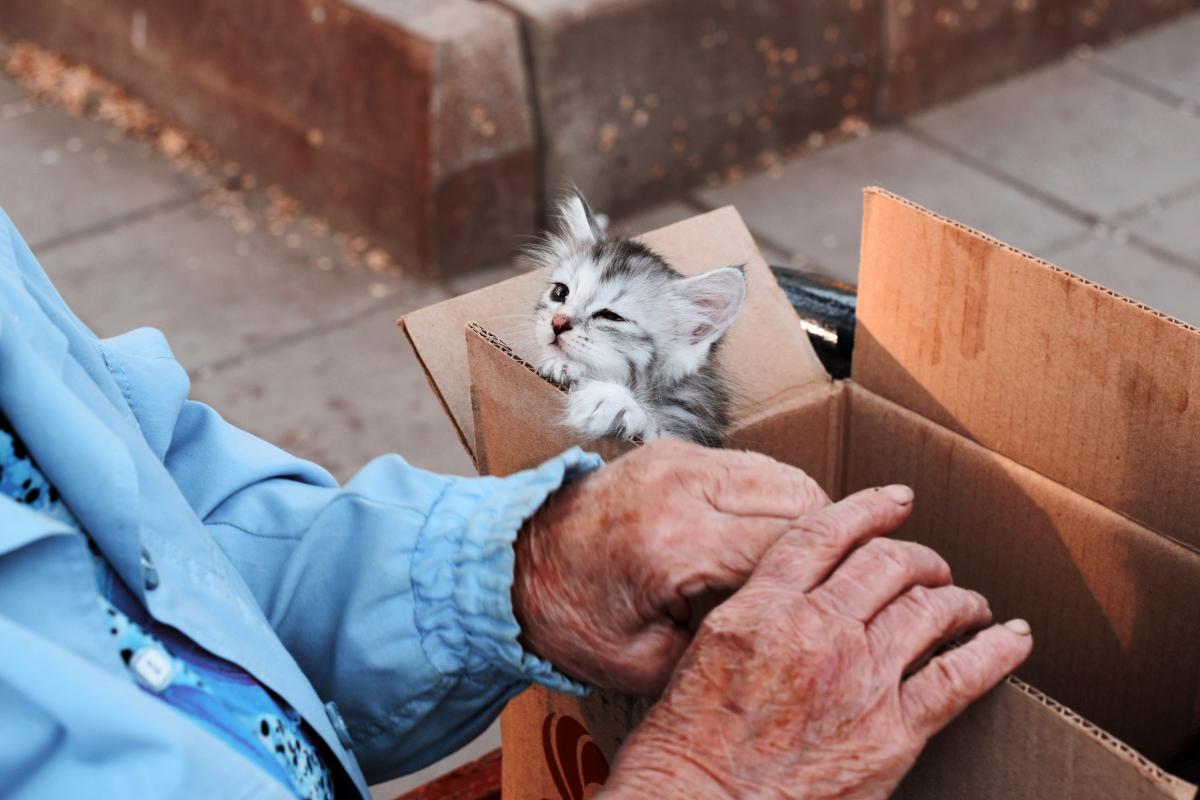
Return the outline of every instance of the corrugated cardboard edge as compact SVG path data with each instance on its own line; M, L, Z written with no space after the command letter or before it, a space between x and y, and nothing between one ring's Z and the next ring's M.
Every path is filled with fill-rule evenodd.
M1095 289L1134 308L1151 314L1186 330L1200 334L1200 329L1173 316L1123 295L1077 274L1062 268L1044 259L1001 241L990 235L931 210L879 186L869 186L863 189L864 196L882 196L918 211L941 222L978 238L986 243L1035 262L1082 285ZM864 213L862 231L865 238L868 221Z
M568 388L558 382L547 379L539 373L533 365L519 356L499 337L489 331L478 322L471 322L466 326L467 336L474 334L481 338L508 358L521 366L528 372L559 390L563 394L568 393Z
M1120 740L1091 723L1080 715L1021 680L1011 676L1006 679L1006 684L1021 692L1054 712L1108 751L1113 753L1126 763L1132 766L1153 782L1170 793L1171 797L1181 800L1195 800L1197 787L1166 771Z
M625 440L609 437L598 440L587 440L561 422L565 408L566 388L544 378L500 339L475 322L465 330L468 364L472 376L471 401L477 468L481 474L505 475L534 466L574 446L583 447L609 460L641 444L638 440Z
M1009 678L971 706L931 740L893 795L893 800L966 800L1014 797L1031 800L1191 800L1196 793L1193 786L1165 772L1079 716L1018 679ZM1045 749L1054 748L1053 758Z
M1200 451L1189 445L1186 433L1200 425L1200 330L879 188L865 190L857 331L853 372L859 384L1165 535L1200 546L1200 507L1194 501L1194 487L1200 480Z
M848 406L844 493L895 482L911 486L919 498L907 523L895 535L930 546L950 564L956 584L985 595L998 619L1027 618L1034 630L1035 651L1016 673L1152 759L1169 759L1192 740L1200 720L1200 641L1192 633L1200 615L1200 554L1041 475L850 381L844 387Z
M598 746L609 768L615 762L617 751L632 727L629 711L644 711L646 702L596 691L587 701L534 685L509 703L501 716L502 732L507 756L502 763L503 797L540 798L560 796L554 771L579 770L579 763L551 764L555 755L545 738L553 724L565 719L582 724L582 738L573 741L575 754L592 741ZM1081 716L1015 677L1009 677L980 703L999 703L1001 708L1028 703L1046 713L1047 725L1064 724L1103 754L1133 771L1112 788L1130 788L1130 781L1144 780L1133 800L1196 800L1196 787L1162 770L1119 740L1094 726ZM912 786L902 783L894 797L917 800L971 800L1012 796L1000 785L987 794L961 795L951 783L966 765L939 760L936 766L948 780L930 788L934 791L917 793ZM1096 794L1089 792L1087 784L1105 780L1105 775L1082 775L1082 785L1072 785L1061 797L1070 800L1096 800ZM952 729L961 723L969 728L968 741L988 731L968 708L968 714L956 721L946 735L963 736ZM1027 763L1008 763L1007 769L1020 772L1028 767ZM916 764L919 770L925 757L923 753ZM512 758L512 752L520 752L522 759ZM917 783L930 781L927 773Z
M396 323L404 333L417 360L427 384L437 399L445 415L452 426L460 443L472 460L476 461L474 442L469 442L464 432L458 423L439 387L424 360L421 348L418 347L406 323L405 318L401 316Z

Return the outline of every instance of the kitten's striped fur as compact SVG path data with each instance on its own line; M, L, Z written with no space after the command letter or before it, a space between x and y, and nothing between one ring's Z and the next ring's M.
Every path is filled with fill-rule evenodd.
M535 264L551 268L547 287L534 309L534 338L543 350L539 372L572 388L568 397L566 423L587 437L618 435L646 440L670 435L714 447L723 445L729 419L730 389L716 361L722 339L745 298L746 282L741 267L724 267L689 279L676 271L662 257L643 244L623 238L605 236L582 195L573 192L561 205L559 230L546 235L530 252Z

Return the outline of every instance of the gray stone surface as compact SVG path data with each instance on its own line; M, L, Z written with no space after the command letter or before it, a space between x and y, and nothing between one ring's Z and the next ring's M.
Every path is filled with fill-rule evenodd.
M1084 213L1106 219L1130 211L1200 180L1200 121L1126 84L1091 70L1077 61L1070 61L978 93L960 102L917 116L910 123L930 136L1025 185L1069 204Z
M748 180L701 193L700 198L710 206L735 204L752 229L801 257L799 265L854 283L857 278L863 187L879 185L1012 244L1035 252L1082 229L1076 221L900 131L887 131L841 143L786 165L778 175L762 174Z
M0 120L0 205L6 209L31 245L38 246L88 230L100 223L151 209L193 195L200 187L198 180L180 173L147 145L122 138L104 126L84 123L57 108L45 107L9 120Z
M533 223L536 215L536 164L520 29L513 15L473 0L357 0L251 3L210 0L148 3L138 0L4 0L2 14L5 31L90 64L216 147L224 156L253 166L258 176L281 185L313 210L345 227L365 230L389 247L411 269L443 274L509 255L515 237ZM131 48L129 20L141 17L149 34Z
M40 256L44 266L78 314L102 335L110 335L140 324L159 327L167 333L177 357L189 370L203 371L340 320L353 319L384 304L395 311L418 307L446 296L421 282L359 270L354 272L320 271L302 249L291 250L282 239L260 230L242 237L227 222L195 204L148 217L94 237L75 240Z
M0 74L0 104L5 104L16 101L23 101L25 98L25 94L19 85L12 79Z
M641 212L626 216L612 221L610 228L613 232L627 236L638 236L689 218L703 212L704 208L685 201L673 200Z
M1133 39L1126 43L1098 54L1099 62L1195 104L1200 104L1200 11Z
M519 257L490 265L464 274L451 277L446 281L446 286L450 294L455 296L476 290L516 276L526 271L527 267Z
M1046 257L1053 263L1103 286L1194 325L1200 325L1200 273L1184 269L1160 259L1131 243L1121 243L1092 236L1053 249Z
M436 471L466 475L475 474L471 463L428 385L404 336L394 322L406 307L398 300L341 325L274 350L250 356L238 364L194 381L193 395L215 407L231 421L297 455L317 461L344 481L372 458L387 453L399 453L415 465Z
M1200 186L1196 191L1149 213L1143 218L1129 225L1130 230L1137 235L1155 243L1182 259L1191 263L1200 272Z

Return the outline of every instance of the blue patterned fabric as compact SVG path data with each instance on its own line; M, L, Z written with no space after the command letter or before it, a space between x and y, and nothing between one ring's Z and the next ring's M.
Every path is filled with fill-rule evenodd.
M330 776L316 744L297 713L240 668L209 653L178 632L154 621L123 583L93 541L87 539L98 589L98 599L115 649L137 679L140 687L192 718L305 800L330 800L334 795ZM73 527L77 521L39 469L7 419L0 412L0 493Z

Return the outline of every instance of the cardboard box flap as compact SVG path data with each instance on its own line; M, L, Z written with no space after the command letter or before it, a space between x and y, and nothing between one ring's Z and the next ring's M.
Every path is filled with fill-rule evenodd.
M739 419L829 378L818 359L798 319L759 252L747 228L735 210L727 207L683 221L640 237L683 274L695 274L721 266L745 264L749 287L747 301L726 337L721 362L738 392L734 418ZM465 448L474 455L475 434L471 406L465 326L474 321L503 341L521 360L536 361L529 318L538 295L545 289L545 273L538 270L409 314L400 321L432 386L457 429Z
M1010 678L956 719L946 730L933 738L893 796L893 800L960 800L967 798L1052 798L1056 800L1194 800L1196 787L1165 772L1116 739L1023 682Z
M1193 633L1200 614L1200 554L1035 472L939 426L919 415L849 382L846 387L847 414L844 459L846 493L893 482L911 485L918 499L911 517L895 536L928 545L949 563L957 585L982 593L997 619L1026 618L1033 628L1035 647L1017 674L1154 760L1168 762L1193 741L1200 730L1200 638Z
M1194 546L1200 546L1200 506L1193 497L1200 475L1200 337L1197 330L879 189L866 190L853 376L862 385L1152 528Z
M545 424L560 415L565 390L541 378L531 366L516 356L508 346L476 323L467 326L466 337L469 370L472 377L471 396L473 426L475 431L474 454L479 474L504 476L535 466L573 446L587 444L589 450L600 453L606 459L614 458L635 445L614 439L587 442L565 426Z

